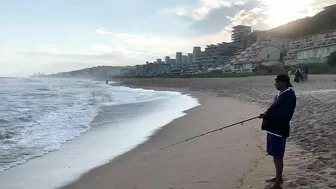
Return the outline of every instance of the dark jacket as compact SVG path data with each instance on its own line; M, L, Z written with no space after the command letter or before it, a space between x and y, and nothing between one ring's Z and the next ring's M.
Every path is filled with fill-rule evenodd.
M292 118L295 110L296 104L296 97L295 92L291 89L289 89L289 90L283 93L279 96L275 97L273 104L271 105L267 111L262 123L262 130L264 130L280 135L284 137L288 137L290 132L290 121Z

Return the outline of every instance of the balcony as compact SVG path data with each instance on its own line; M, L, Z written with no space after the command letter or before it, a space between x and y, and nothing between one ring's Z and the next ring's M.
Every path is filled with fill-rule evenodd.
M336 39L331 38L325 41L326 43L326 45L331 45L336 44Z

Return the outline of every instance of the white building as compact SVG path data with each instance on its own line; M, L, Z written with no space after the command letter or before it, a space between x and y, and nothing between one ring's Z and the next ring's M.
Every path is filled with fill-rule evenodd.
M258 38L257 42L253 44L245 50L240 53L232 58L230 62L232 71L241 72L251 72L260 65L264 65L267 66L279 64L281 63L281 57L285 50L286 46L288 46L289 40L284 38L267 37L263 36Z
M336 51L336 30L332 30L330 31L316 34L309 36L298 38L290 41L288 50L287 51L287 55L285 58L285 65L293 65L303 63L322 63L326 62L327 58L332 52Z

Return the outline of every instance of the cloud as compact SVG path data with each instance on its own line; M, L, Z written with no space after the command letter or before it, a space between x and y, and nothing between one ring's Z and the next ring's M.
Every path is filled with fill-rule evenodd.
M247 25L252 26L253 30L265 30L270 28L269 24L266 23L267 17L262 8L254 8L256 9L248 10L241 10L236 13L237 14L232 17L228 17L231 23L231 26L240 25Z
M250 11L254 9L256 7L258 7L259 3L254 1L250 1L243 4L240 1L239 5L233 4L232 6L228 7L222 7L215 9L210 12L209 12L207 16L200 20L195 21L191 26L190 30L195 30L201 35L215 33L226 28L231 28L238 23L238 19L242 19L246 19L247 15L243 18L241 14L251 14ZM244 23L248 25L252 25L252 21L250 22L245 21ZM235 23L232 18L236 18ZM251 15L252 19L255 15Z
M100 28L96 30L96 33L100 35L113 35L117 37L134 37L134 35L125 33L119 33L108 31L104 28Z
M175 15L184 19L188 19L191 23L190 29L190 33L200 35L216 33L226 28L230 28L239 24L250 25L254 30L269 29L289 22L301 18L308 16L312 16L323 9L323 7L333 4L330 0L283 0L279 1L271 0L244 0L238 1L204 0L200 0L197 6L195 7L188 5L182 5L175 8L165 9L163 12L167 14Z
M119 46L114 44L110 44L98 45L94 46L94 50L108 51L112 51L118 48L122 53L134 56L141 57L162 57L170 54L172 55L179 51L186 53L191 52L193 46L204 46L210 43L216 43L230 40L230 30L224 29L213 34L198 36L179 37L175 36L146 35L140 35L124 33L120 34L120 33L106 30L104 33L108 33L112 40L118 38L120 42Z
M265 29L270 28L265 22L267 15L263 14L264 9L261 8L266 7L258 0L231 1L217 0L200 0L197 7L192 7L187 5L165 10L164 13L168 14L172 14L178 16L182 18L191 20L190 33L199 35L205 35L214 34L219 32L223 30L227 30L237 24L244 24L254 26L254 29ZM259 11L255 11L259 9Z
M181 6L173 8L168 8L161 10L163 13L167 14L171 14L190 18L194 20L200 20L207 16L212 10L217 9L223 7L231 7L232 3L229 2L224 0L199 0L198 7L194 8L190 5Z
M240 6L241 6L245 4L246 3L242 1L238 1L233 4Z
M97 29L96 32L97 34L104 35L111 35L112 33L107 31L103 28L99 28L101 29Z

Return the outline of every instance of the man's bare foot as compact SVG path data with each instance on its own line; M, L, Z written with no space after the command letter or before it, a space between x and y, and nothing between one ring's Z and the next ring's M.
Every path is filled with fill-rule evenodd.
M274 178L266 180L264 181L267 182L276 182L277 180L275 176ZM282 178L280 183L283 183L283 179Z

